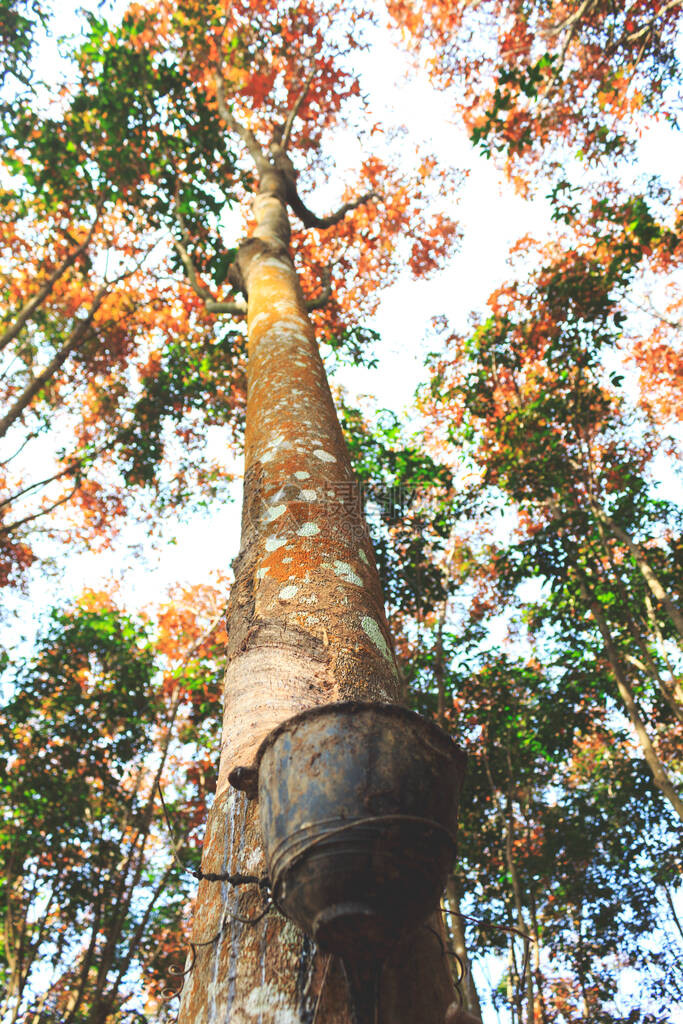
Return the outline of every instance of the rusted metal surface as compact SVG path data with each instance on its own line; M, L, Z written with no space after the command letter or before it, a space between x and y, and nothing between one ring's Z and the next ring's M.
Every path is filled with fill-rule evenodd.
M349 978L357 977L360 961L379 964L396 944L417 928L436 907L455 854L458 802L465 766L465 755L439 727L398 705L346 701L311 709L291 718L270 733L261 746L253 769L234 773L233 780L238 786L248 780L252 793L257 775L261 830L274 899L284 914L299 924L325 950L340 955L348 965ZM374 1020L360 984L356 984L357 1021Z

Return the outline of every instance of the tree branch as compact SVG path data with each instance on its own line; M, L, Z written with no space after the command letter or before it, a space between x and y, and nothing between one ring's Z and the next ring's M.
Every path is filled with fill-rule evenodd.
M253 132L240 123L234 116L227 103L224 87L224 81L221 71L217 67L215 82L217 103L220 115L232 131L239 136L250 154L260 175L264 173L270 168L270 164Z
M0 352L19 334L21 329L51 292L55 284L66 271L87 248L90 243L101 213L103 202L101 199L97 204L95 218L83 242L70 252L47 279L34 296L27 301L8 328L0 336Z
M61 347L44 370L33 379L0 422L0 437L3 436L45 384L63 364L71 353L81 346L88 334L96 313L108 291L108 286L103 284L97 292L87 316L77 324L66 343Z
M39 431L35 431L28 434L22 442L18 449L10 456L4 460L0 460L0 466L7 466L12 461L19 456L26 446L32 440L38 436Z
M14 493L13 495L0 501L0 509L12 504L20 498L34 490L72 473L76 473L85 461L85 458L75 460L51 476L35 482ZM93 454L98 454L104 449L100 448Z
M683 640L683 614L656 575L645 556L640 545L623 529L595 503L591 503L595 516L612 532L614 536L624 544L639 569L642 576L653 595L664 607L671 621Z
M58 499L46 508L42 509L35 513L24 517L9 524L0 526L0 535L4 534L9 535L20 527L45 515L67 502L76 492L78 488L78 483L67 494Z
M53 357L47 367L30 382L8 412L0 421L0 438L4 435L35 396L39 393L43 386L64 363L70 354L81 346L88 337L95 315L109 291L113 286L131 277L142 265L148 254L143 253L133 267L124 271L112 279L104 282L97 291L89 311L84 319L78 321L72 331L69 338Z
M160 896L164 891L173 869L173 861L166 868L151 895L146 908L129 942L128 949L122 960L123 961L115 980L109 987L109 991L106 998L107 1003L111 1005L118 994L124 977L129 968L135 954L138 950L143 938L151 914Z
M241 301L232 302L216 301L210 300L205 303L206 311L212 313L226 313L235 316L245 316L247 313L247 306L245 302Z
M192 289L196 295L206 301L212 301L211 292L199 282L195 266L184 243L172 235L172 243L182 262L187 274Z
M321 291L317 297L306 302L306 308L309 312L315 310L324 308L330 299L332 292L332 284L331 267L327 266L321 269L320 278L322 287Z
M648 733L631 684L624 670L608 624L602 612L599 601L593 592L582 568L577 563L574 567L574 576L578 583L582 598L590 610L603 640L605 654L610 665L619 695L635 733L644 758L652 775L655 784L680 819L683 820L683 801L678 794L671 779L658 754Z
M288 180L288 190L287 201L293 211L306 227L327 228L337 224L345 217L347 213L370 201L380 199L379 193L372 190L355 199L345 203L335 212L325 217L320 218L307 208L299 196L295 185Z
M181 235L181 241L171 234L171 241L179 256L187 274L192 289L198 297L204 301L207 312L216 313L228 313L238 317L246 314L246 306L240 303L217 302L209 289L200 283L195 265L189 252L190 235L180 209L178 172L171 154L162 137L161 144L165 155L174 170L176 178L172 201L174 217ZM147 101L147 106L151 113L151 105Z
M584 0L579 9L573 12L565 19L561 22L555 24L548 27L548 31L553 34L558 34L576 24L595 3L595 0Z
M660 883L660 887L663 889L667 903L673 919L680 934L683 940L683 928L681 927L681 923L676 913L675 905L672 899L669 889L665 883Z
M298 94L292 107L288 114L282 129L282 135L279 141L283 151L287 151L294 121L307 94L315 75L316 69L314 64L305 79L302 88Z
M190 237L181 212L176 188L173 201L175 219L182 236L182 241L172 235L172 242L185 268L192 289L198 297L204 301L206 311L210 313L227 313L237 316L246 316L247 308L244 302L224 302L215 300L210 290L199 281L197 271L188 249Z
M646 37L654 32L656 19L670 10L681 6L683 0L670 0L670 2L659 8L653 16L647 21L645 25L626 35L625 37L628 42L633 42L645 35ZM636 63L641 58L639 53ZM647 44L647 37L645 41Z
M181 212L178 191L178 183L177 178L173 194L173 209L176 222L181 235L181 240L172 235L172 242L184 266L193 291L205 301L213 299L211 291L199 282L196 268L189 252L190 235Z
M653 317L672 329L678 331L683 330L683 319L676 321L669 319L657 310L654 305L650 296L646 296L647 306L629 298L628 300L630 305L648 315Z

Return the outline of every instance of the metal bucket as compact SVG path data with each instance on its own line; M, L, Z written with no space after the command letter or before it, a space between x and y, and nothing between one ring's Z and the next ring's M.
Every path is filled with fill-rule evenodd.
M274 900L284 914L298 923L324 950L341 955L349 963L365 956L379 963L393 945L422 922L436 908L455 855L458 801L467 757L441 729L405 708L389 704L346 702L315 707L284 722L264 739L256 758L262 836Z

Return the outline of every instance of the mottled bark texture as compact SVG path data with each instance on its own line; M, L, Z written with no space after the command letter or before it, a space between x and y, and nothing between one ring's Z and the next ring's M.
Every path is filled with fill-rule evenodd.
M250 764L263 737L285 718L313 705L351 698L385 701L399 700L399 685L376 567L343 437L290 255L287 199L291 184L281 166L260 163L260 187L254 202L255 231L239 249L236 272L248 299L249 367L242 541L228 616L228 661L225 680L225 708L218 788L206 831L202 867L205 872L263 873L257 805L230 787L227 776L235 766ZM258 886L233 887L226 883L202 881L199 888L193 934L198 956L185 982L178 1024L350 1024L348 1000L339 962L324 955L293 925L274 911L254 926L238 920L259 912ZM381 1024L442 1024L453 993L437 922L398 947L383 971L381 987Z

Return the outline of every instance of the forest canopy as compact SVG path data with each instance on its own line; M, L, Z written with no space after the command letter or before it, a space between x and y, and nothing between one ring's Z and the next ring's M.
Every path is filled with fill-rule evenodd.
M256 392L251 273L262 254L289 259L327 371L353 473L344 496L329 490L325 517L362 504L386 604L386 638L369 626L360 641L394 666L403 701L447 730L469 754L456 863L443 900L444 944L462 1008L489 1024L666 1024L683 1018L683 491L681 486L683 213L680 168L682 10L681 1L395 0L366 7L346 0L91 2L65 26L50 0L0 0L0 573L3 688L0 721L2 904L0 1023L97 1024L176 1021L204 832L219 769L223 653L248 644L225 609L244 605L237 519L245 444L272 457L278 445L247 422L247 385ZM304 539L320 529L300 509L317 496L306 469L258 508L245 499L243 536L297 501L290 529ZM491 182L522 225L504 262L479 179ZM413 87L438 111L438 131L428 140L402 102ZM291 387L291 409L300 406L300 371L291 359L268 391ZM334 586L354 586L357 568L337 559ZM402 69L390 109L383 67ZM407 379L414 391L409 405L388 407ZM320 1005L301 998L301 1019L312 1023ZM475 264L480 281L466 274L478 245L491 257ZM194 564L193 530L211 551ZM274 196L292 223L272 214ZM321 649L339 642L322 628ZM336 462L320 441L318 461Z

